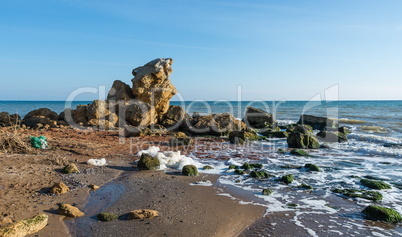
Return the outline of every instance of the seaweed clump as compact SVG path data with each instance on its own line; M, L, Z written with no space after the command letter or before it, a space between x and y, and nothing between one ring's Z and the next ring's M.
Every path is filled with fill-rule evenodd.
M347 197L356 198L361 198L374 201L381 201L383 197L384 196L380 193L376 191L365 190L349 189L333 189L335 190L331 190L335 193L341 194Z

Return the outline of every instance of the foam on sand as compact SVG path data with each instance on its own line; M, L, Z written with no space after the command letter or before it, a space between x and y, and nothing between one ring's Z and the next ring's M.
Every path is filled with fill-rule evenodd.
M106 164L107 163L105 158L100 158L102 159L90 159L87 161L87 165L88 164L96 166L105 166Z
M159 159L160 163L160 169L167 169L167 168L180 170L186 165L194 165L198 168L202 167L203 165L199 162L194 160L193 158L183 155L182 156L180 151L163 151L161 152L159 147L152 146L147 149L148 150L143 150L137 153L140 157L143 153L148 154L155 157Z

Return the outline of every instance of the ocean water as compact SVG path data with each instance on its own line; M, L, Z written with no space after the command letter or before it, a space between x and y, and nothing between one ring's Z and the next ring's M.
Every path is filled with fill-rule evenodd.
M188 113L198 112L204 114L229 112L241 119L247 106L257 107L273 113L280 124L289 124L297 122L302 113L336 118L342 126L347 126L352 130L352 134L348 135L349 142L338 144L329 144L329 148L308 151L312 157L297 157L287 153L278 153L279 148L287 148L286 139L272 139L268 141L249 143L243 146L235 146L228 143L210 144L196 143L196 149L183 156L179 153L166 153L162 156L168 170L189 163L197 165L202 173L220 174L219 184L229 186L247 192L253 197L252 201L239 199L238 203L264 206L266 210L265 219L253 226L243 236L402 236L402 225L386 224L365 220L361 212L367 206L373 204L393 208L402 214L402 101L341 101L325 102L319 101L255 102L198 101L194 102L170 102L174 105L182 105ZM361 185L358 177L373 176L391 185L392 189L378 190L383 196L383 201L375 202L358 198L353 199L331 192L336 188L343 189L347 188L369 190ZM46 107L58 112L64 111L65 102L11 101L0 101L0 110L23 115L34 109ZM263 167L272 177L261 180L252 179L247 175L238 175L227 169L229 164L241 165L246 162L261 163ZM285 174L293 174L295 181L288 185L277 180ZM310 172L302 167L309 163L319 165L322 172ZM268 196L261 196L262 188L269 188L274 192ZM304 183L312 186L315 190L304 190L297 187ZM215 168L211 170L202 170L203 165L210 165ZM73 106L90 103L89 102L74 102ZM226 192L219 195L232 196Z

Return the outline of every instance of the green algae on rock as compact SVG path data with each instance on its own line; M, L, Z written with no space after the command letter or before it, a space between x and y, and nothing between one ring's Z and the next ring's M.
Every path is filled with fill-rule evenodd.
M0 236L3 237L23 237L37 232L42 229L47 225L48 221L48 215L44 214L40 215L39 215L32 218L25 219L15 223L2 228L0 228Z
M65 166L62 171L64 173L78 173L80 172L76 165L74 164L69 164Z
M198 174L198 170L196 166L192 165L188 165L184 166L182 170L182 174L188 176L197 176Z
M291 174L286 175L282 176L281 180L285 183L288 184L292 183L294 180L293 175Z
M97 218L102 221L109 221L114 220L118 218L118 215L104 212L105 213L101 213L97 215Z
M137 167L140 169L148 170L152 170L159 169L160 167L160 163L159 159L148 154L144 153L143 153L140 158L139 163L138 161Z
M304 167L310 171L316 171L320 172L321 170L318 165L312 164L305 164L305 165Z
M209 165L206 165L204 166L203 167L204 170L210 170L215 168Z
M302 185L297 186L298 188L305 189L313 190L313 187L310 185L308 185L304 183L300 184Z
M264 166L261 164L253 164L245 163L239 168L241 168L245 170L258 169L260 169Z
M271 189L267 188L265 189L263 189L262 194L262 195L266 195L267 196L273 193L273 191Z
M250 171L250 176L254 178L269 178L271 175L265 171L252 171L251 173Z
M290 154L298 156L303 156L307 157L312 156L303 150L299 149L294 149L290 151Z
M396 211L390 208L383 207L374 205L370 205L363 210L362 213L366 215L366 217L370 219L375 220L393 223L397 223L402 221L402 216Z
M369 188L381 190L379 189L391 189L391 186L388 184L382 181L373 180L367 179L361 179L360 182L363 186L365 186Z
M384 196L380 193L376 191L365 190L349 189L333 189L335 190L331 190L335 193L341 194L347 197L356 198L361 198L374 201L381 201L383 197Z

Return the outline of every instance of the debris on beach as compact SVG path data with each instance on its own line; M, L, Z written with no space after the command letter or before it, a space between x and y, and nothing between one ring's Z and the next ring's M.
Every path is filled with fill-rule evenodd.
M46 149L48 147L47 138L44 136L40 136L38 137L30 137L30 140L32 147L39 149Z
M68 217L78 217L86 215L76 207L73 206L69 204L62 203L60 204L59 205L58 212L60 215L64 215Z
M49 192L52 194L58 195L66 193L71 190L62 182L58 182L60 183L55 183L51 188Z
M129 215L130 219L142 219L153 218L159 216L159 212L155 210L146 209L142 209L140 210L135 210L130 212Z
M90 159L87 161L87 165L88 164L96 166L105 166L107 163L105 158L100 158L102 159Z
M36 152L27 142L23 141L17 133L11 133L1 132L0 135L0 151L5 153L14 154L33 154Z
M63 169L62 172L65 173L78 173L80 172L76 165L71 163L71 164L66 165Z
M47 225L48 221L48 215L44 214L42 214L31 218L25 219L5 227L1 228L0 229L0 236L3 237L23 237L37 232L42 229Z

